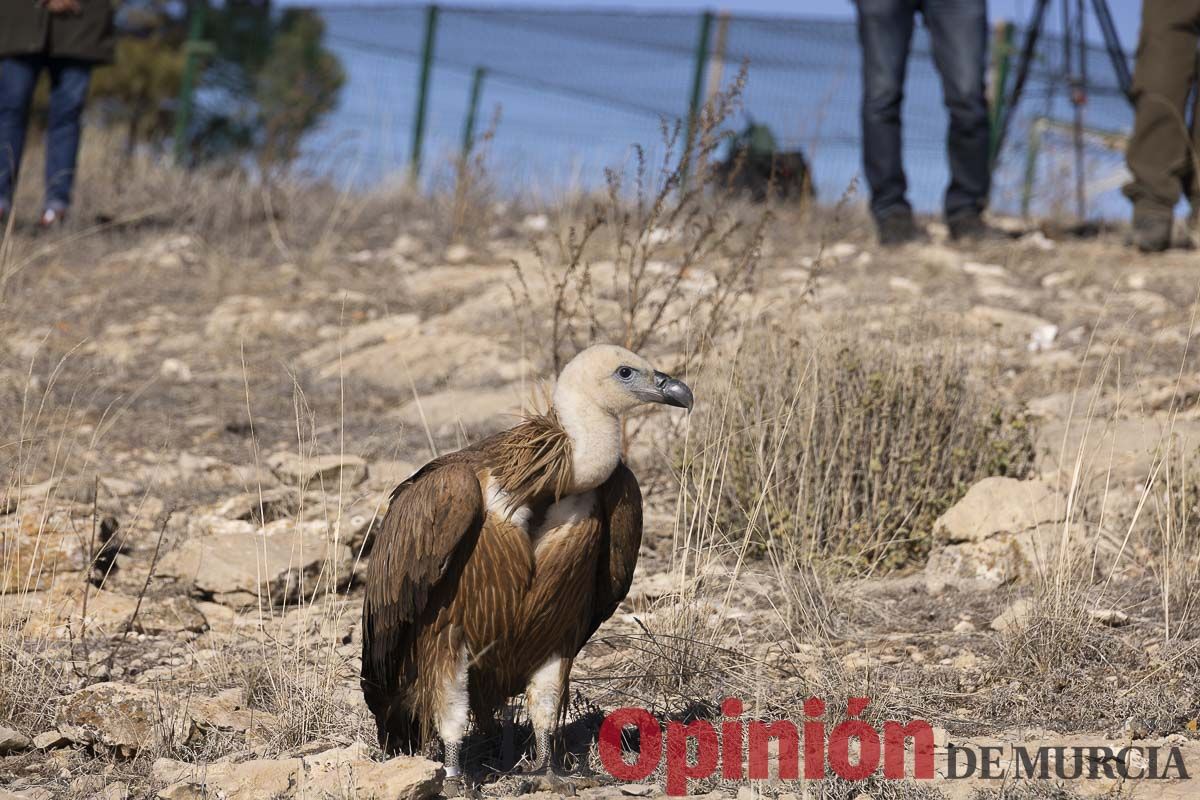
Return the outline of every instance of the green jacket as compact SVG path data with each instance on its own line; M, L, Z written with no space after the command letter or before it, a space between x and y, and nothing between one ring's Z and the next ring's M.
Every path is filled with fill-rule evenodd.
M113 61L115 41L112 0L79 0L81 13L52 15L33 0L0 0L0 57L28 55L42 55L107 63Z

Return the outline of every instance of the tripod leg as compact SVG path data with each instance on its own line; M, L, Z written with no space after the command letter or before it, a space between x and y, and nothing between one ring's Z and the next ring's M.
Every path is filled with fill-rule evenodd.
M993 161L998 157L1003 145L1011 119L1017 108L1030 72L1034 55L1048 5L1051 0L1038 0L1022 45L1012 91L1009 98L996 135L997 139L993 146Z
M1093 6L1102 31L1109 57L1112 62L1121 89L1127 98L1132 98L1132 76L1109 8L1105 0L1093 0Z

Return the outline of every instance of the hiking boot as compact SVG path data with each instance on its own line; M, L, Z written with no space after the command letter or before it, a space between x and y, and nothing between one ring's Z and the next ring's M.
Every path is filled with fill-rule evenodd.
M898 246L915 241L921 238L921 233L914 220L911 210L905 209L888 214L876 220L880 246L888 247Z
M946 220L951 241L982 242L994 242L1007 241L1012 238L1009 234L987 224L979 213L969 213Z
M1157 209L1135 209L1132 225L1131 243L1140 251L1144 253L1155 253L1162 252L1168 249L1171 243L1173 216L1169 210Z

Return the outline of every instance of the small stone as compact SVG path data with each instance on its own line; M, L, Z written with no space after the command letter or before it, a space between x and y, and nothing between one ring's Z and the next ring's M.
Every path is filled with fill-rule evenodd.
M990 629L1000 632L1008 632L1021 628L1033 613L1033 603L1027 598L1021 598L1013 603L990 623Z
M656 790L654 786L645 784L626 784L619 787L621 794L633 797L646 797L654 794Z
M32 741L34 747L41 750L55 749L67 746L72 743L72 739L63 733L57 730L52 730L36 735Z
M1128 614L1117 609L1093 609L1089 611L1090 617L1095 621L1103 625L1110 627L1119 627L1128 624L1129 620Z
M472 258L473 254L471 248L464 244L460 243L456 243L447 248L444 254L445 261L450 264L463 264Z
M163 360L160 366L160 375L165 379L180 383L189 383L192 379L192 372L189 366L184 362L175 358L168 358Z
M327 491L350 489L367 478L367 463L359 456L330 454L307 457L288 451L281 451L268 457L267 464L282 483Z
M969 620L961 620L953 627L953 632L961 634L971 633L977 630L976 626Z
M129 787L128 783L122 781L118 781L113 783L108 784L101 793L100 796L104 800L126 800L129 796Z
M30 748L33 744L30 738L10 728L0 726L0 755L6 755L26 750Z

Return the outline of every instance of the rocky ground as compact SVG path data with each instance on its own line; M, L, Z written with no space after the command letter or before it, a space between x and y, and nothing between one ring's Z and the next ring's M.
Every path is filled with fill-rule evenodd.
M558 219L518 214L471 241L449 243L417 215L383 213L336 237L238 232L160 229L65 233L49 240L18 230L6 247L0 343L0 462L9 465L0 499L3 564L0 570L0 797L429 797L442 791L439 763L415 757L381 763L357 685L362 584L373 530L392 487L428 458L511 423L552 368L545 324L555 306L553 271L542 271ZM564 760L583 771L576 788L588 797L658 796L661 772L636 787L606 778L589 756L599 714L631 702L677 718L735 692L758 714L802 719L801 698L817 693L841 708L852 693L870 696L881 717L928 719L945 742L1179 747L1189 770L1200 773L1200 610L1166 599L1172 567L1196 558L1189 460L1200 441L1199 387L1192 337L1200 263L1190 250L1149 258L1131 254L1114 234L1086 241L1029 230L1007 243L960 249L941 240L881 252L857 215L791 217L784 211L768 228L758 269L731 305L741 320L774 320L816 337L854 329L886 340L889 323L917 318L946 331L980 363L997 396L1028 411L1038 461L1029 476L985 478L942 516L929 562L886 574L845 576L824 587L835 622L805 627L782 604L794 576L766 560L715 546L701 558L683 559L690 521L678 510L677 449L687 423L650 422L631 442L633 462L647 487L648 530L632 594L579 661ZM721 796L938 797L1200 796L1200 781L1099 779L1065 782L950 781L861 784L693 781L692 790ZM689 347L688 309L720 289L720 280L696 266L645 349L652 359L676 364ZM519 707L512 753L476 741L471 754L485 796L524 794L540 788L510 771L525 744ZM695 377L700 405L709 376L726 371L740 324L721 335ZM1067 551L1092 560L1085 580L1073 584L1048 568ZM595 285L620 265L594 258ZM620 297L599 293L600 318Z

